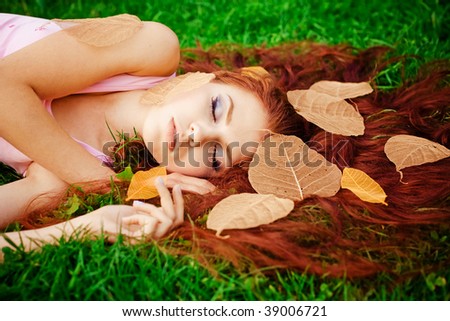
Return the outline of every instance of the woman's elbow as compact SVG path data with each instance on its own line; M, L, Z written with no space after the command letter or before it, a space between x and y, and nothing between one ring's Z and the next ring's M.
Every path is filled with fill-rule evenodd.
M174 73L178 68L180 60L180 46L178 37L174 31L167 26L163 24L155 22L146 22L145 29L147 47L144 45L146 49L143 52L146 62L145 67L140 70L137 74L151 74L157 76L168 76Z
M169 75L176 71L179 65L180 59L180 46L178 37L174 31L168 27L164 25L162 25L164 29L163 35L163 40L162 44L166 53L164 63L167 67Z

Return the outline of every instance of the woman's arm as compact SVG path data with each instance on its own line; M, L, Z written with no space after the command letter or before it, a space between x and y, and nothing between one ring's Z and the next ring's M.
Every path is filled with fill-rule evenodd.
M100 165L99 161L87 152L64 132L42 106L42 100L61 97L71 94L109 77L123 73L160 76L170 75L177 67L179 60L179 50L177 38L167 27L157 23L145 23L143 27L132 37L120 43L105 47L96 47L83 44L63 31L55 33L0 60L0 112L2 116L0 135L29 157L51 171L68 183L72 183L105 178L112 174L110 169Z
M25 178L0 186L0 228L4 228L9 224L20 219L28 212L38 210L42 208L47 210L53 199L59 201L61 197L67 189L68 185L56 176L39 165L34 162L29 167Z
M13 244L23 246L24 250L28 251L39 247L43 244L56 244L61 237L69 237L74 235L74 233L88 233L88 235L96 236L103 235L107 237L108 241L114 242L119 234L129 238L130 242L137 242L151 238L158 239L165 235L183 222L184 206L181 190L177 185L173 190L171 195L162 180L157 180L156 186L161 198L161 207L157 207L151 204L136 202L132 206L122 205L111 205L103 207L92 212L60 224L35 230L29 230L18 232L11 232L0 234L0 249L5 247L14 248ZM3 254L0 250L0 261L3 261Z

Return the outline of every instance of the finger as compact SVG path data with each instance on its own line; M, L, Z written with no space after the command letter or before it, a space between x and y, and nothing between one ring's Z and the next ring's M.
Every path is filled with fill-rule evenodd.
M160 196L161 204L161 206L164 211L172 220L172 221L175 220L175 213L173 201L171 195L162 178L158 177L155 181L155 186L157 189Z
M186 192L190 192L198 194L203 195L210 193L212 191L207 187L206 187L198 185L194 185L186 183L179 183L181 189Z
M195 177L187 176L177 173L172 173L164 177L166 185L169 187L173 187L178 184L181 186L182 190L196 193L201 194L206 194L212 192L217 188L211 183L207 179L202 179Z
M146 238L148 238L153 237L159 223L158 220L152 217L147 217L146 219L146 223L141 231L143 233L143 237Z
M155 211L159 211L160 209L156 206L152 204L139 201L134 201L133 204L133 208L137 211L147 214L150 214Z
M175 216L174 225L177 226L181 224L184 220L184 201L180 185L175 185L172 191L173 199L174 200Z
M170 231L173 226L173 220L169 217L162 211L158 211L160 212L154 212L150 215L159 223L155 226L155 228L152 235L155 239L159 239L160 238Z
M131 216L122 218L122 223L125 225L140 225L142 226L146 224L145 216L143 215L138 215L136 214Z
M136 214L129 217L122 219L123 225L128 228L122 229L122 234L129 237L138 238L147 238L152 237L155 231L158 224L159 224L159 220L153 217L146 214ZM134 225L134 228L131 226Z
M202 181L201 186L208 190L209 192L213 192L216 188L216 186L212 184L212 183L207 180L203 180L203 183Z
M197 191L202 193L203 194L209 193L214 191L217 188L212 183L205 179L196 178L194 177L184 176L180 181L179 183L184 185L187 186L189 185L193 187L193 192Z
M133 206L137 211L137 212L157 219L163 221L169 220L171 224L173 223L174 219L169 215L163 209L152 204L143 203L139 201L134 201Z

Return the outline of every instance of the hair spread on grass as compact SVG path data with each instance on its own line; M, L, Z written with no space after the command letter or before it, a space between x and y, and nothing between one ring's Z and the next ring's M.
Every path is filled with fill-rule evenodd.
M230 238L222 240L200 226L187 223L177 233L198 243L196 247L230 258L239 265L241 255L250 258L258 267L277 266L336 276L365 276L381 271L403 272L409 269L390 263L402 261L415 267L408 271L424 269L432 263L416 257L421 250L409 250L428 242L432 231L448 234L450 214L449 206L450 178L448 173L450 159L405 169L403 182L384 152L384 144L390 136L398 134L416 135L449 146L450 129L449 116L450 110L449 63L441 61L424 65L414 79L403 79L403 84L394 90L378 91L375 76L395 62L404 61L405 57L387 58L389 51L387 47L375 47L362 51L346 46L326 46L304 42L283 45L279 47L250 49L217 47L206 51L201 49L187 50L181 66L183 71L211 71L221 68L232 69L252 65L263 66L273 77L277 95L277 103L262 98L274 120L269 128L275 132L297 135L341 169L350 166L363 170L380 184L387 193L389 206L364 202L347 190L341 190L336 196L328 198L311 198L297 203L293 212L286 218L260 228L228 231ZM306 89L319 80L335 80L345 82L370 81L375 90L372 94L354 100L365 120L366 129L364 136L350 137L330 134L296 116L285 97L287 90ZM236 168L223 179L213 182L222 187L216 198L191 195L187 202L187 211L194 221L205 214L209 208L231 192L254 192L248 181L245 169Z
M256 94L267 107L271 121L268 128L274 132L298 136L340 168L350 166L364 171L381 185L388 196L389 206L364 202L349 191L342 189L335 196L327 198L315 197L296 203L294 210L289 216L274 223L253 229L224 231L231 237L227 239L216 238L214 231L206 230L204 222L209 209L222 199L233 193L254 191L249 183L246 168L236 167L227 172L224 177L211 179L220 188L206 196L185 194L187 221L170 236L175 239L182 238L188 246L175 246L172 250L177 253L189 254L196 253L199 260L207 265L210 257L220 257L228 260L237 266L246 266L249 262L258 268L281 267L323 275L357 277L366 276L382 271L397 273L414 273L449 264L448 243L439 235L448 235L450 228L450 195L449 158L437 162L404 169L402 182L394 166L384 154L384 144L391 135L408 134L426 138L449 147L450 141L450 109L449 62L445 61L423 64L414 79L400 78L401 85L389 90L379 90L376 84L384 81L377 75L395 62L405 62L406 57L388 58L389 48L375 47L360 51L345 45L330 46L303 42L269 48L246 49L239 47L216 46L206 51L200 48L184 50L180 72L198 71L215 72L217 81L244 87ZM365 120L365 135L356 137L346 137L325 132L297 115L287 101L286 94L287 90L306 89L318 80L335 80L345 82L370 81L375 90L372 94L353 99ZM273 80L258 80L240 74L240 68L251 65L263 66L270 74ZM438 259L437 252L447 254Z

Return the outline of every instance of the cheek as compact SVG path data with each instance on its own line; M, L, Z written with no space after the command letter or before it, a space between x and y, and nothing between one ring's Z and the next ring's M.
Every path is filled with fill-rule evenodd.
M146 131L148 132L143 132L142 137L144 141L144 143L148 150L159 164L162 162L164 157L163 147L160 142L156 142L155 138L156 134L151 131Z
M166 167L169 172L174 172L186 175L198 177L206 177L210 176L211 168L208 164L209 162L208 155L203 153L203 149L199 147L197 148L180 148L179 153L175 152L169 154L166 160Z
M141 133L142 137L146 143L149 142L155 142L159 141L160 137L160 135L159 131L161 130L160 125L161 127L161 121L158 121L160 117L148 117L145 121L143 125L142 131Z

